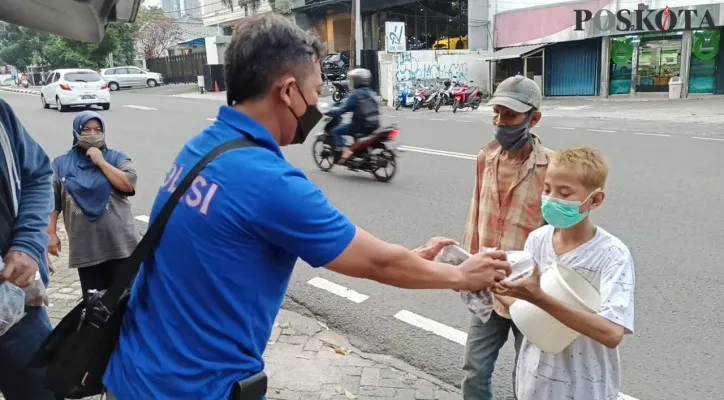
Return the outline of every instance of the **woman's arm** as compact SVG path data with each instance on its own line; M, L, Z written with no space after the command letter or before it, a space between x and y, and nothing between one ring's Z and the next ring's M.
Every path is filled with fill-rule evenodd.
M47 229L47 232L50 238L48 249L48 253L58 257L61 250L61 243L57 235L57 224L60 213L60 211L55 211L50 215L49 222Z
M125 194L134 194L135 190L130 180L125 172L115 167L106 161L105 160L98 165L98 166L114 188L119 191Z

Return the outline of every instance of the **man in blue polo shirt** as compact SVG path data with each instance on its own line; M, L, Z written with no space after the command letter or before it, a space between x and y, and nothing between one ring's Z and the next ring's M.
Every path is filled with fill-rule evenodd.
M285 18L273 14L247 17L237 26L226 54L227 106L221 107L216 122L191 140L183 147L160 188L150 218L154 219L189 169L217 145L244 136L254 141L257 146L230 150L209 163L179 202L154 253L141 270L135 282L124 319L120 340L104 377L110 399L131 400L193 399L228 400L234 383L263 370L263 354L298 256L314 267L324 267L346 275L371 279L397 287L472 290L490 289L494 282L503 279L510 269L502 251L476 255L459 267L429 261L448 241L436 241L426 251L416 253L378 239L354 225L329 202L316 185L285 160L279 146L302 142L322 116L315 106L322 88L320 65L322 44Z

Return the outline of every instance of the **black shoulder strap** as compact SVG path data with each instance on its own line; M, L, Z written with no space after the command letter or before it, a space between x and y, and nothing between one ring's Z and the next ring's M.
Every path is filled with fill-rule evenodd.
M246 147L259 146L255 142L245 137L222 143L204 156L188 173L174 191L131 255L121 266L111 285L102 296L102 303L108 307L115 307L125 291L131 286L135 277L143 262L157 244L176 205L200 172L210 162L221 154L229 150Z

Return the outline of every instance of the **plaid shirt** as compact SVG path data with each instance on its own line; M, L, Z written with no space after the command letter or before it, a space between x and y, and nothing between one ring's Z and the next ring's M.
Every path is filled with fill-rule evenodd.
M540 208L545 176L550 158L554 153L542 145L539 138L534 135L533 150L519 172L518 178L504 199L500 199L497 181L498 160L502 150L498 142L494 141L482 149L478 156L475 186L463 241L463 245L472 255L485 248L493 248L505 250L523 250L525 242L531 231L543 225L543 220Z

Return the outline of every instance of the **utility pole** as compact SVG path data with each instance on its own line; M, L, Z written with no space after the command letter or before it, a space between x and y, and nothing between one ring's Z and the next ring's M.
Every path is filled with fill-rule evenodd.
M358 7L358 0L352 0L351 19L350 42L350 63L349 68L352 69L356 68L358 62L357 57L357 29Z

